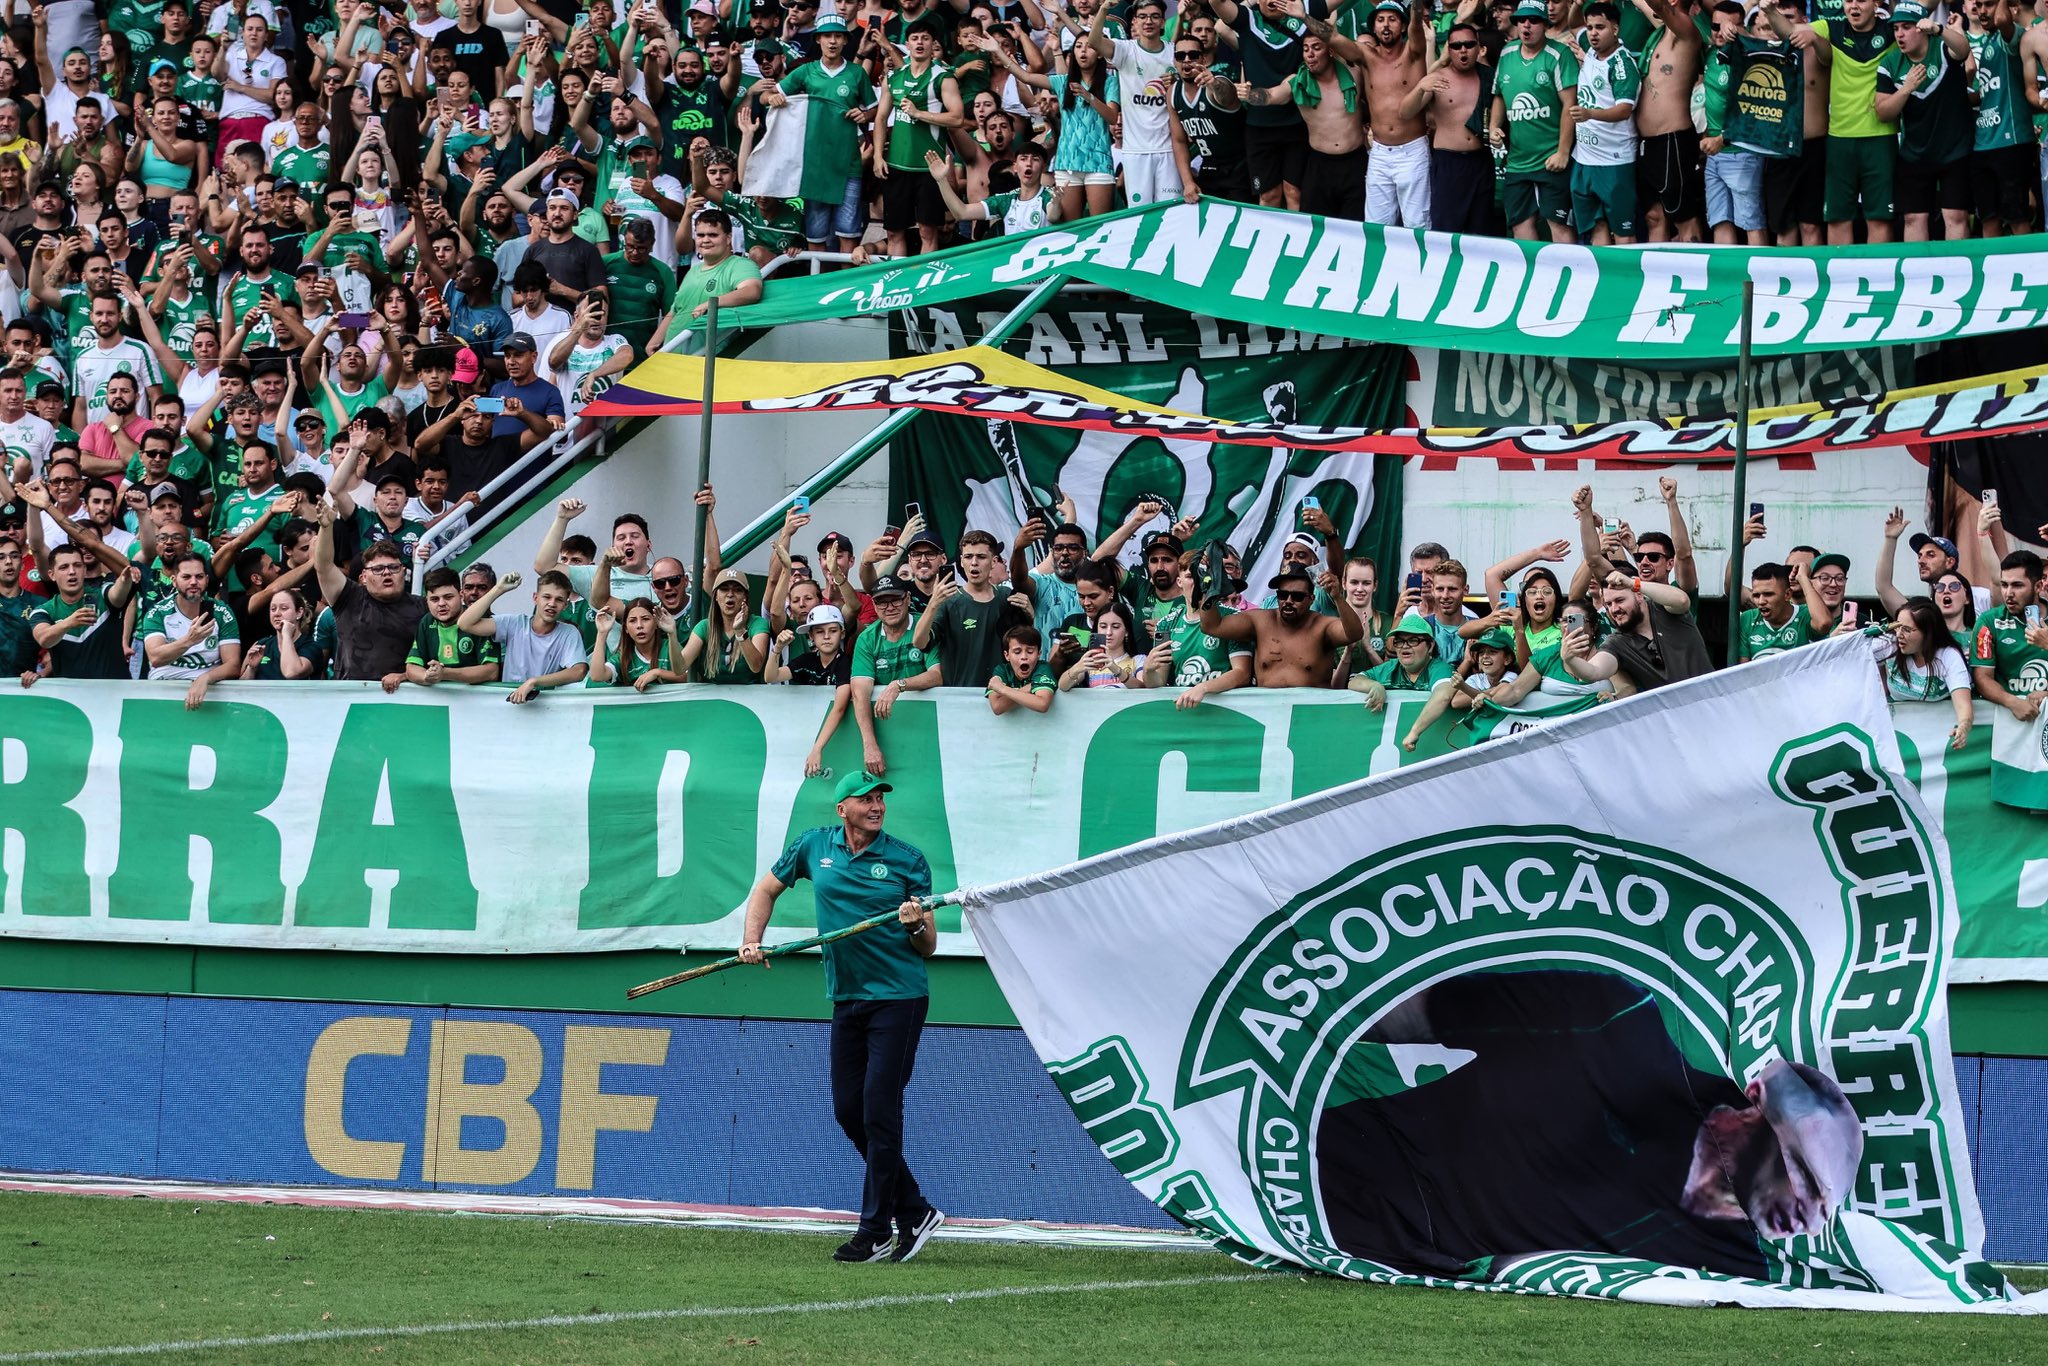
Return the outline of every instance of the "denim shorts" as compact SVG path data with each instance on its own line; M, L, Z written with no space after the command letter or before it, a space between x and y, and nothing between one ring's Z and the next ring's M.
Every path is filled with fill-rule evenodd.
M837 204L806 201L804 215L805 238L812 243L827 243L832 236L856 241L864 234L866 223L864 180L857 177L848 181L842 200Z
M1705 186L1708 227L1727 221L1745 232L1762 230L1766 225L1762 191L1763 157L1755 152L1725 150L1705 157Z

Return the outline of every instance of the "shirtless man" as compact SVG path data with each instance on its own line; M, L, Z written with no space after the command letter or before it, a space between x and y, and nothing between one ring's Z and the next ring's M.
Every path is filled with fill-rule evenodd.
M1363 221L1367 164L1360 84L1351 64L1363 58L1359 46L1332 30L1326 21L1312 20L1302 48L1303 65L1289 81L1263 88L1242 81L1235 85L1240 102L1253 108L1290 103L1299 108L1307 131L1308 147L1300 194L1300 212L1356 221Z
M1704 171L1699 135L1692 122L1691 97L1703 70L1704 45L1693 18L1699 0L1635 0L1638 9L1660 26L1643 57L1641 91L1633 112L1639 136L1638 195L1647 225L1647 242L1701 242L1705 202Z
M1343 593L1336 575L1325 570L1319 581L1301 570L1283 570L1269 581L1278 605L1272 609L1257 608L1222 616L1214 599L1203 605L1200 618L1203 632L1220 640L1254 642L1254 687L1331 687L1338 653L1364 637L1364 627ZM1312 610L1317 586L1338 608L1335 617Z
M1486 233L1491 226L1494 174L1492 156L1473 126L1490 102L1492 69L1479 64L1480 38L1473 24L1459 22L1446 32L1445 65L1423 77L1402 99L1400 113L1403 118L1428 118L1433 130L1430 147L1429 217L1424 224L1442 233Z
M1416 0L1411 13L1397 0L1376 0L1371 19L1371 41L1361 49L1373 145L1366 176L1365 221L1428 230L1432 225L1431 164L1428 128L1419 111L1409 113L1404 99L1428 70L1431 30L1425 0Z

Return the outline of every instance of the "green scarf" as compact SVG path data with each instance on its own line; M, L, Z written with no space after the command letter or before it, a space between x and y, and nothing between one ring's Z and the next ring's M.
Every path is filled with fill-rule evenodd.
M1320 103L1321 91L1318 80L1304 65L1296 70L1289 83L1296 105L1300 107L1314 107ZM1358 109L1356 82L1349 65L1336 58L1333 53L1332 61L1347 114L1356 113Z

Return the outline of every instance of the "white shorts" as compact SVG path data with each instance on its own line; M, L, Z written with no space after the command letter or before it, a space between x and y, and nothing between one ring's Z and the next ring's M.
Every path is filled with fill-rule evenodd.
M1171 151L1157 152L1125 152L1121 158L1127 203L1133 206L1180 199L1181 179Z
M1401 225L1422 230L1430 227L1430 197L1431 163L1428 137L1420 136L1402 144L1374 143L1366 175L1365 222L1388 226Z
M1055 189L1079 188L1085 186L1112 186L1116 183L1114 173L1083 172L1064 170L1054 170L1053 175Z

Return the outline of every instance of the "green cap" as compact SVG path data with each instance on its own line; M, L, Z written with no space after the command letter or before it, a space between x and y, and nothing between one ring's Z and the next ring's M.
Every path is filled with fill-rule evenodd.
M1839 552L1827 552L1816 557L1810 565L1810 572L1816 572L1825 567L1831 565L1840 569L1845 573L1849 571L1851 564L1850 558Z
M1373 7L1372 11L1375 15L1380 12L1391 12L1406 17L1408 12L1407 7L1401 0L1377 0Z
M836 14L823 15L818 19L812 31L814 34L837 33L845 34L849 32L848 27L843 18Z
M473 148L483 145L490 140L487 134L467 131L452 132L447 138L445 146L446 154L451 157L459 157Z
M1387 634L1389 638L1400 635L1408 635L1419 636L1434 642L1435 636L1430 626L1417 612L1410 610L1394 626Z
M1895 25L1902 24L1915 24L1929 17L1929 10L1917 0L1896 0L1890 11L1890 22Z
M658 150L656 144L652 138L644 135L636 135L625 142L621 148L621 152L628 155L641 148L645 148Z
M1504 627L1497 626L1490 629L1471 642L1473 647L1493 648L1512 653L1514 648L1512 634Z
M1517 21L1528 19L1538 19L1548 22L1549 16L1547 6L1540 0L1520 0L1514 11L1513 18Z
M834 794L835 803L874 792L888 792L893 790L891 785L865 770L849 773L837 783Z

